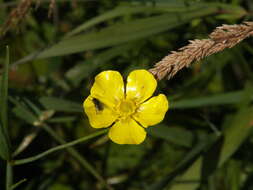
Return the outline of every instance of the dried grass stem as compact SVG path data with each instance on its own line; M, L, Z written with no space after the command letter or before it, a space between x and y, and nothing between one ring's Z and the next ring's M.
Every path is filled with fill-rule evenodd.
M244 22L243 24L237 25L223 25L217 28L210 34L208 39L197 40L190 40L188 45L181 48L177 51L172 51L169 55L165 57L159 62L155 64L154 68L150 69L150 72L154 74L157 79L160 80L167 76L169 79L175 75L178 71L185 67L189 67L192 62L201 60L203 58L218 52L222 51L227 48L231 48L246 38L253 35L253 22Z

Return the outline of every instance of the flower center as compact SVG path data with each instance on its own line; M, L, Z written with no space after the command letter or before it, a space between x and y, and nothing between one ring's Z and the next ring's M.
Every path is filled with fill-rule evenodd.
M135 112L136 108L136 106L134 102L130 100L122 100L119 105L118 107L118 111L121 118L125 118L129 116Z

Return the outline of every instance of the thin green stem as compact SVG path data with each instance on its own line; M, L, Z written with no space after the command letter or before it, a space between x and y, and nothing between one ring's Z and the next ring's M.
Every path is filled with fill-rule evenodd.
M14 190L15 189L22 184L27 181L27 179L23 179L18 182L12 185L11 190Z
M81 165L82 166L86 169L99 181L109 190L113 190L112 189L103 178L89 162L77 151L72 147L67 148L67 150ZM66 142L56 133L51 129L48 125L44 124L43 127L47 133L53 137L57 142L61 144L65 144Z
M13 170L12 165L8 162L7 161L6 172L6 190L11 190L12 189L13 179Z
M101 135L106 133L107 131L107 129L103 129L105 130L101 130L95 133L93 133L84 137L78 139L65 144L57 146L39 154L34 156L23 159L17 160L12 161L12 164L15 165L20 165L32 162L44 157L45 156L51 153L67 148L83 142L93 138Z

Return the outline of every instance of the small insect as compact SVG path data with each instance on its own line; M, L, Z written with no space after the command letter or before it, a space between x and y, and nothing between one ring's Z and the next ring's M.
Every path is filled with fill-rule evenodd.
M103 109L103 105L98 99L94 98L92 100L95 106L97 111L102 111Z

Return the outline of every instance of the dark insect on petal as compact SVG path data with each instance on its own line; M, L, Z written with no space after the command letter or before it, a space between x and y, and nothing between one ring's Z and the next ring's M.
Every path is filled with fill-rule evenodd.
M94 98L92 100L95 106L97 111L102 111L103 109L103 105L98 99Z

